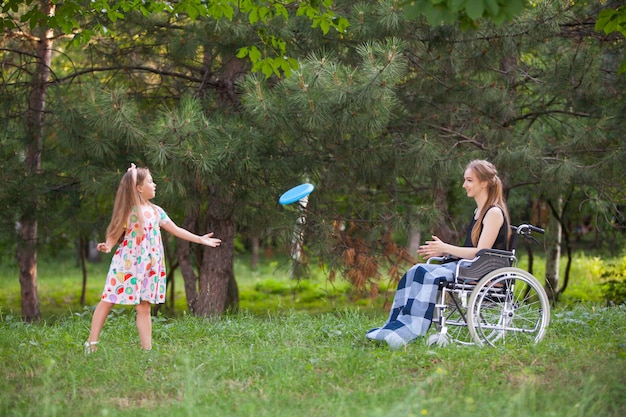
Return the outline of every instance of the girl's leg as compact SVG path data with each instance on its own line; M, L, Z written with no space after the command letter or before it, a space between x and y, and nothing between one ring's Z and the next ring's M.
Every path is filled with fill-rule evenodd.
M98 342L100 333L108 316L114 304L104 301L100 301L95 310L92 318L91 327L89 338L86 346L91 350L96 350L94 345Z
M146 301L141 301L140 304L136 305L136 322L142 349L147 350L151 350L152 346L152 332L151 309L151 304Z

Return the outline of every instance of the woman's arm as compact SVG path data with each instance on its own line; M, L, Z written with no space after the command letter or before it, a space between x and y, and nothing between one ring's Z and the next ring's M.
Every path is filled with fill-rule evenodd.
M181 239L189 241L195 243L202 244L207 246L214 247L220 246L221 240L217 238L213 238L213 233L209 233L201 236L193 233L185 229L178 226L171 220L161 225L161 228L167 231L173 235Z
M504 222L504 216L501 209L493 206L486 214L483 220L483 228L476 247L462 247L449 244L442 241L436 236L432 236L434 240L426 242L418 248L418 254L425 258L449 255L455 257L467 259L474 258L479 250L493 247L497 238L500 229Z

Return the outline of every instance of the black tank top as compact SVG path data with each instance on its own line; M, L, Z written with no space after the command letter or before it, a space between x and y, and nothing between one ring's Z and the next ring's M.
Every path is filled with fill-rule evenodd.
M504 221L498 233L498 235L492 249L508 250L507 240L508 230L509 226L506 217L503 212ZM472 216L471 221L467 229L465 241L463 247L474 247L471 237L472 230L477 220ZM481 234L482 232L482 224L481 226ZM501 212L503 210L500 208Z

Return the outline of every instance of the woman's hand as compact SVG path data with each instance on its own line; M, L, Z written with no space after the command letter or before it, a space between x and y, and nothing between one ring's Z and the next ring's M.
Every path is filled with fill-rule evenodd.
M433 257L438 257L443 256L447 253L446 249L448 245L442 241L436 236L432 235L433 241L426 241L424 245L419 246L417 253L421 256L427 259Z
M207 246L214 247L220 246L221 242L221 240L217 238L212 238L213 234L212 232L199 237L201 238L200 239L199 243Z
M101 242L103 243L98 243L96 248L97 248L98 251L106 253L109 253L111 249L110 248L105 242Z

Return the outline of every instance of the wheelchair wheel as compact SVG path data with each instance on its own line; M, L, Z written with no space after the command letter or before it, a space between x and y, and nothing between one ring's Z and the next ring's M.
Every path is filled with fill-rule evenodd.
M437 334L432 336L432 340L429 340L429 344L434 344L445 345L450 342L466 345L473 345L474 341L468 330L467 321L467 302L470 292L466 289L446 289L445 292L438 294L439 299L443 294L442 302L446 305L445 309L436 309L434 320L436 327Z
M537 343L543 338L550 319L550 307L548 297L539 281L528 272L518 268L506 267L493 271L482 278L473 291L468 302L468 330L476 344L483 345L487 344L493 346L509 343Z

